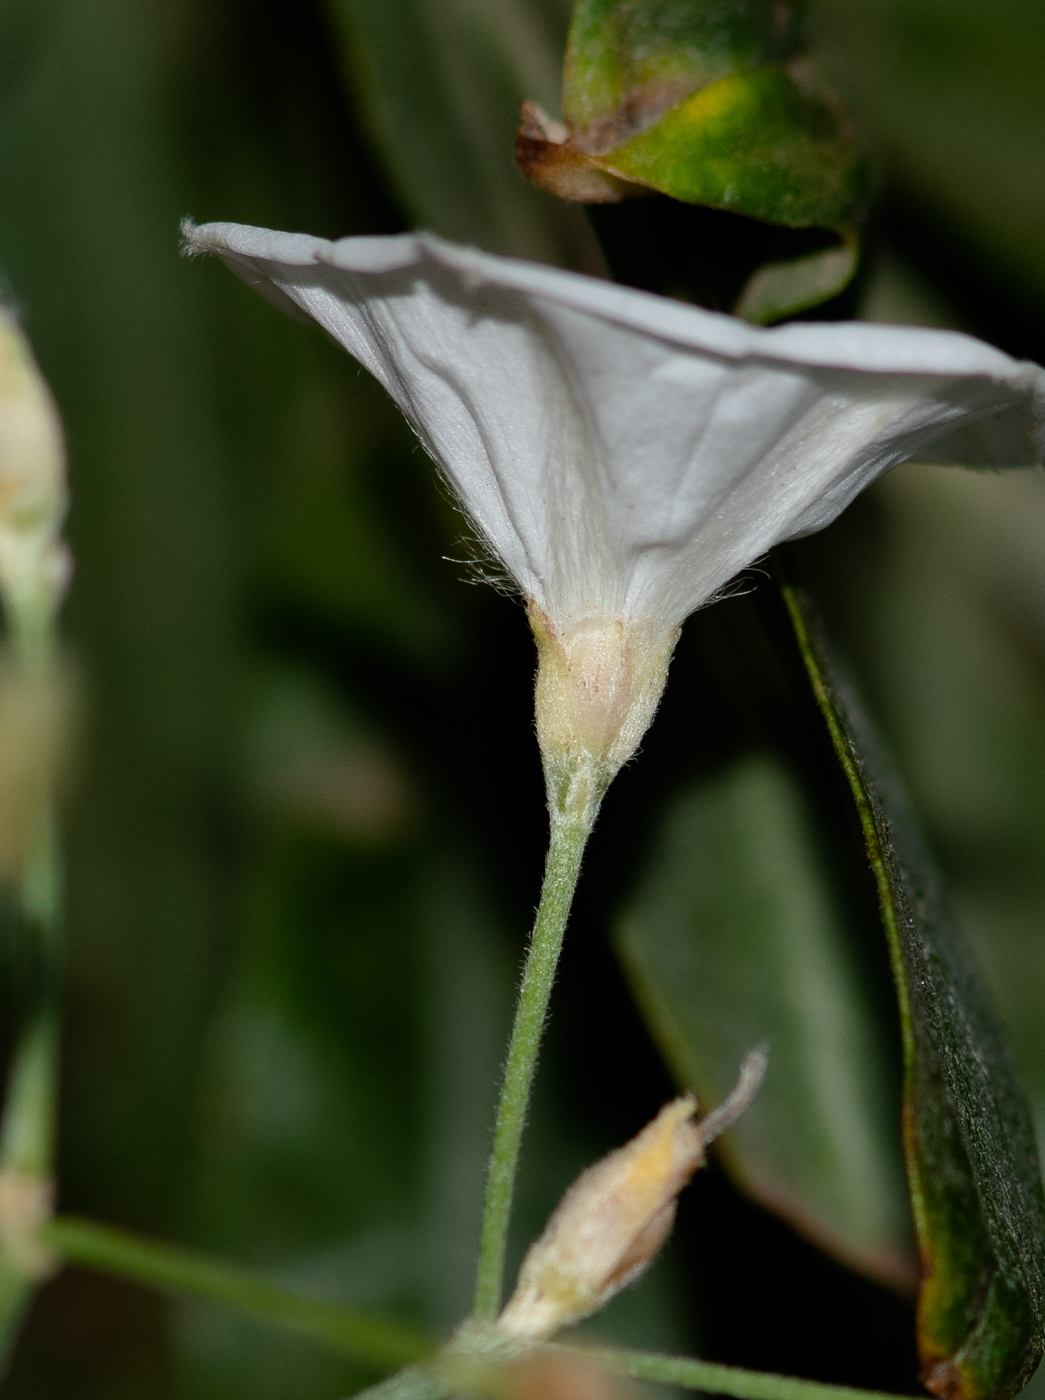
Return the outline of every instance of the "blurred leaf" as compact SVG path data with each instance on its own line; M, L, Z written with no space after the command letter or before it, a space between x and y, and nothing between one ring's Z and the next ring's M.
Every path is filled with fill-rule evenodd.
M337 697L304 667L270 666L258 679L252 714L248 717L243 738L245 779L248 792L261 814L271 821L291 822L356 844L371 845L399 835L415 814L416 798L402 768Z
M1028 1382L1045 1348L1045 1204L1032 1124L1007 1044L974 961L945 902L939 878L906 805L905 798L851 689L837 674L807 602L795 588L785 584L784 595L813 687L856 804L876 882L897 985L904 1049L904 1147L923 1277L919 1306L919 1347L925 1384L940 1396L1006 1399Z
M302 830L293 811L279 825L270 813L255 858L239 974L216 1021L200 1104L190 1230L200 1243L267 1269L295 1290L335 1302L354 1302L406 1312L444 1330L458 1323L470 1300L490 1123L511 1000L512 970L468 861L401 837L347 846ZM359 1369L306 1344L186 1303L177 1309L186 1380L194 1396L321 1396L361 1384Z
M245 569L253 592L267 607L290 608L319 624L422 664L441 654L452 637L453 619L425 578L408 536L417 523L445 549L453 545L460 521L446 508L446 520L431 518L442 503L431 487L431 471L410 430L382 390L313 328L273 315L270 307L223 274L224 268L195 265L193 269L222 313L212 350L226 414L235 425Z
M63 1145L63 1187L68 1203L153 1230L169 1227L183 1161L192 1078L220 962L231 881L222 827L224 778L237 684L237 571L227 499L228 442L215 407L205 294L177 259L174 230L190 199L174 92L187 38L183 15L158 26L143 7L117 0L84 6L45 2L6 4L0 18L0 266L60 403L68 434L73 506L69 530L77 564L66 622L85 674L84 773L69 832L70 1009ZM144 1349L138 1362L143 1388L153 1386ZM123 1340L114 1336L107 1355L118 1366Z
M823 843L799 783L788 769L772 758L748 755L685 795L668 814L655 859L620 927L619 946L642 1005L680 1084L697 1092L705 1109L728 1093L743 1055L763 1039L770 1043L770 1069L758 1099L723 1143L726 1164L750 1194L846 1262L903 1290L917 1281L897 1124L899 1105L890 1089L890 1047L861 968L843 907L821 853Z
M968 330L957 311L920 277L900 251L883 240L870 260L859 302L859 319L885 324L908 325Z
M253 856L238 969L213 1025L194 1134L196 1151L186 1227L197 1244L264 1269L294 1289L327 1299L417 1309L413 1232L422 1138L416 1077L418 986L411 907L414 895L410 853L399 844L354 850L293 822L279 828L266 824ZM369 1377L349 1360L202 1305L185 1303L176 1308L184 1385L192 1396L316 1397L358 1387Z
M836 295L849 283L855 273L859 257L859 248L855 238L848 238L840 248L831 248L796 259L765 264L751 276L734 308L734 314L754 324L767 324L818 305Z
M997 270L1032 292L1040 309L1045 303L1045 84L1045 9L1038 0L881 0L814 0L819 33L828 38L833 69L870 131L876 133L881 153L903 190L946 229L956 223L996 264Z
M859 149L836 99L822 87L802 46L795 6L764 3L739 4L732 0L662 0L578 0L567 50L562 128L550 122L538 108L530 108L517 148L517 159L530 180L566 199L609 202L652 191L790 226L850 229L859 217L865 197L865 174Z
M559 0L334 0L326 3L343 47L346 74L400 197L418 223L454 240L476 243L489 250L595 271L602 265L595 241L582 216L526 186L512 166L511 152L521 99L535 93L551 104L557 100L559 61L568 13Z

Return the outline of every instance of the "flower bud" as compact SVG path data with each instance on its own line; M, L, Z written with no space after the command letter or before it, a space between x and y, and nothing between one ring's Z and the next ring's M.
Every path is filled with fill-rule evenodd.
M35 1281L45 1279L55 1272L60 1261L53 1251L38 1238L37 1231L53 1216L54 1184L50 1179L43 1179L35 1173L12 1167L0 1168L0 1252L23 1278Z
M539 1239L532 1245L522 1264L516 1290L498 1320L500 1331L516 1338L539 1341L598 1310L644 1271L665 1242L674 1222L678 1194L705 1160L707 1145L743 1112L757 1091L767 1066L765 1051L756 1050L745 1059L736 1089L721 1106L700 1123L693 1122L697 1100L687 1095L672 1102L630 1142L590 1168L569 1188Z
M59 602L70 574L69 555L59 536L66 509L65 450L58 412L26 339L11 314L0 307L0 589L14 628L32 630L48 624Z

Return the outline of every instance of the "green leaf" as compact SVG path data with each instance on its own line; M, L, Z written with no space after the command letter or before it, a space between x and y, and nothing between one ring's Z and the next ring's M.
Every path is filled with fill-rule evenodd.
M1045 1129L1045 1050L1040 990L1045 983L1045 947L1041 935L1045 903L1045 695L1040 670L1045 590L1045 473L1033 471L996 474L911 465L889 474L874 491L872 527L886 547L871 557L859 547L860 518L854 515L829 556L837 561L819 591L850 599L837 625L860 642L859 667L876 681L874 699L941 862L953 901L1000 1005L1038 1121L1039 1142ZM894 290L891 311L904 309Z
M490 250L594 271L601 263L592 233L581 215L527 187L513 167L512 148L521 100L530 94L554 105L558 97L558 72L567 19L565 4L518 0L326 0L331 20L340 41L347 77L397 192L414 221L449 238L478 244Z
M820 96L803 92L789 74L773 67L737 72L697 92L665 113L654 126L628 139L600 158L616 174L688 203L703 204L794 227L819 226L844 229L857 219L864 196L864 178L857 152Z
M735 315L755 324L767 324L799 313L835 296L848 285L858 266L859 250L856 238L849 238L841 247L829 248L795 259L764 264L751 276L733 309Z
M618 946L651 1025L680 1083L697 1092L703 1104L718 1102L731 1087L742 1056L762 1039L770 1042L770 1071L756 1101L723 1143L725 1162L747 1191L849 1264L901 1288L912 1288L916 1279L897 1123L899 1105L890 1081L888 1035L864 981L846 910L822 852L825 843L798 778L776 758L749 754L687 792L668 814L653 862L620 926Z
M802 43L797 7L729 0L579 0L567 50L563 104L565 125L560 129L535 108L528 109L516 153L529 179L567 199L610 202L647 190L789 226L850 230L859 219L866 196L866 170L851 127L835 96L823 86Z
M566 60L563 105L564 120L575 130L587 130L616 117L621 109L659 92L661 108L738 70L783 59L794 42L792 14L786 13L782 24L766 4L738 4L733 0L705 0L681 5L678 0L630 0L578 0L571 28Z
M837 674L807 600L791 584L784 584L784 597L809 677L855 802L875 879L897 987L904 1050L904 1148L923 1278L918 1311L918 1340L925 1384L940 1396L1005 1400L1028 1382L1045 1349L1045 1205L1031 1119L1008 1046L975 963L946 904L940 880L881 748L849 685Z

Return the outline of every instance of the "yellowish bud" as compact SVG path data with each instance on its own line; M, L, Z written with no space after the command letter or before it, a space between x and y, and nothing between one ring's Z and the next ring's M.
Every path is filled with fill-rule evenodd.
M543 1338L598 1309L645 1267L662 1245L673 1223L676 1196L705 1158L699 1130L691 1123L697 1101L688 1095L668 1105L636 1138L586 1171L571 1187L523 1262L515 1293L499 1318L503 1330L526 1337Z
M54 1192L53 1182L21 1169L8 1167L0 1170L0 1249L17 1272L29 1280L42 1280L56 1271L60 1261L53 1251L38 1238L38 1228L52 1217Z
M612 778L635 752L652 719L662 694L678 631L649 618L620 618L593 611L565 624L556 624L532 602L528 617L538 645L539 663L536 687L536 724L552 802L558 802L563 775L582 769L591 772L595 807Z
M26 339L11 314L0 307L0 590L17 623L26 615L41 613L49 619L62 595L70 570L69 556L59 537L66 509L65 449L59 414Z
M699 1123L692 1121L697 1105L693 1096L681 1097L665 1107L637 1137L584 1172L570 1188L523 1262L515 1292L497 1322L501 1331L515 1338L539 1341L596 1311L644 1271L665 1242L674 1222L678 1194L705 1160L707 1145L742 1113L758 1090L766 1068L766 1054L759 1049L745 1059L736 1089L716 1111Z

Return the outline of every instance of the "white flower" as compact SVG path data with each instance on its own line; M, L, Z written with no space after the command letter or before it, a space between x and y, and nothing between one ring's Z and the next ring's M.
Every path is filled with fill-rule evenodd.
M772 546L827 526L874 477L907 458L985 465L1029 465L1042 459L1045 373L962 334L867 324L792 324L772 330L584 276L454 246L429 235L348 238L337 242L228 224L185 227L189 252L213 252L278 306L317 321L372 372L395 399L452 485L482 537L528 599L542 654L537 714L545 755L595 757L606 780L633 753L655 709L680 622Z

